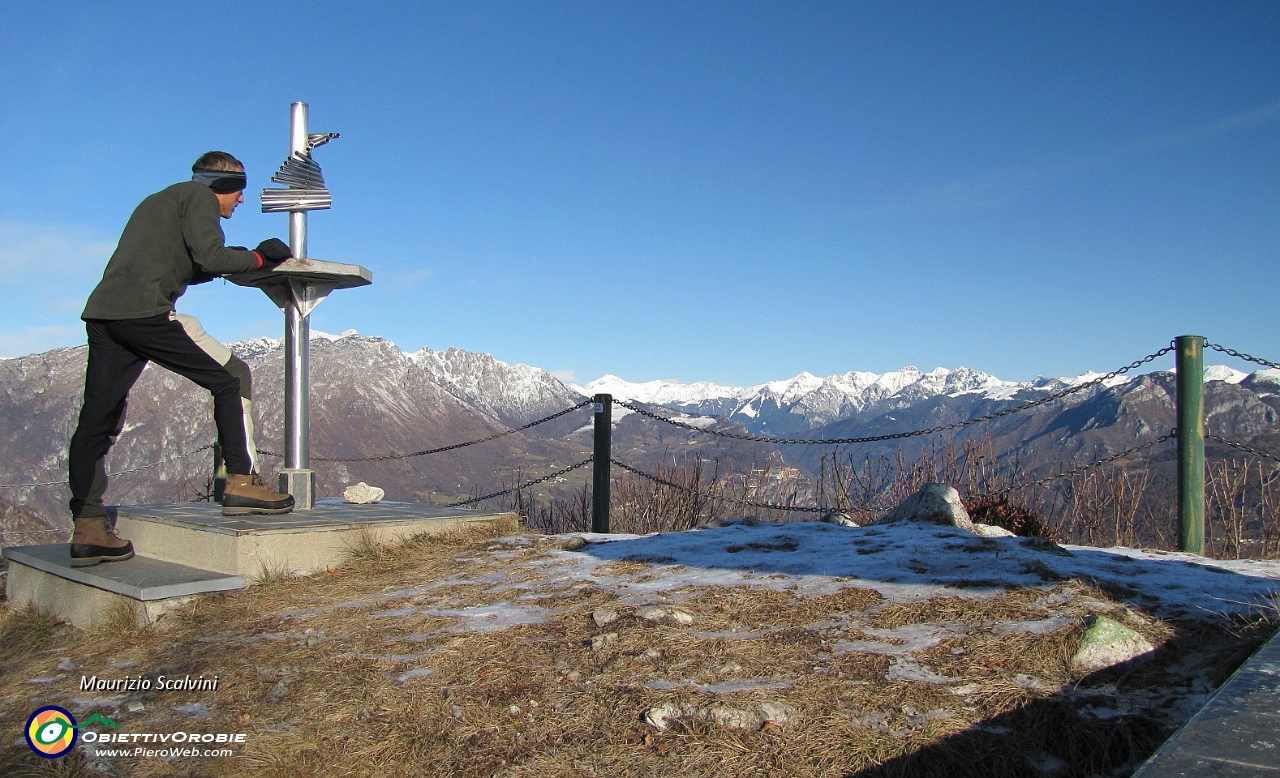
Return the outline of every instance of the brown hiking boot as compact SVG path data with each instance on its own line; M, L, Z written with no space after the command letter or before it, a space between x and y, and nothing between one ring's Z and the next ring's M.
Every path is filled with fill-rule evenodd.
M114 527L109 526L105 517L93 517L77 518L73 520L74 528L70 543L71 567L86 567L105 562L123 561L134 557L134 550L131 542L117 537Z
M291 495L272 492L256 473L250 475L228 474L222 500L222 515L227 516L255 514L279 514L291 512L294 506L294 499Z

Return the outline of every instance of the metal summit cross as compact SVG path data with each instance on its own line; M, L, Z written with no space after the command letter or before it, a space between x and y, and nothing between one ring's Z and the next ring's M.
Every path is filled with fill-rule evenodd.
M238 274L230 278L235 284L260 288L285 313L285 453L279 489L294 496L296 510L309 510L314 506L315 476L310 467L309 432L309 314L333 290L372 284L372 271L360 266L323 261L308 257L307 234L307 211L331 208L331 195L325 187L320 167L312 158L312 150L340 136L336 133L308 134L308 104L297 101L291 105L290 154L271 180L287 188L264 188L261 198L263 213L284 212L289 215L289 245L293 257L272 270Z

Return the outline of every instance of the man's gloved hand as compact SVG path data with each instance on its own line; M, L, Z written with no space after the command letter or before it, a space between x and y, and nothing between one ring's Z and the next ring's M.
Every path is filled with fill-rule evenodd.
M262 258L264 268L273 268L288 259L292 257L289 247L283 242L276 238L271 238L261 242L254 251Z

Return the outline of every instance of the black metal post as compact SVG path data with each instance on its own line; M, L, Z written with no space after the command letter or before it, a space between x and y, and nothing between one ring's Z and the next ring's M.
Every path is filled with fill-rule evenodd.
M595 394L594 421L593 494L592 509L592 532L601 533L609 533L610 496L611 421L612 396L608 394Z
M215 441L213 449L214 461L213 465L212 486L212 500L216 503L221 503L224 495L227 477L227 472L220 443Z

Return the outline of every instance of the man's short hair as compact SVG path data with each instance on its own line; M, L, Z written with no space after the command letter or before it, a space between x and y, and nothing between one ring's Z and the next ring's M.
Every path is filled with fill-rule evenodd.
M200 156L192 166L193 173L199 170L220 171L244 171L244 165L232 155L221 151L211 151Z

